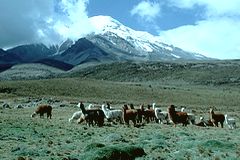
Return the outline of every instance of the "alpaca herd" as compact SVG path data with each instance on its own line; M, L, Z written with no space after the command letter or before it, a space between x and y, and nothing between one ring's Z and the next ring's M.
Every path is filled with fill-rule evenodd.
M146 123L155 122L163 124L168 124L172 123L175 127L177 124L181 124L186 127L189 124L195 125L201 127L218 127L220 122L222 129L223 127L224 121L230 129L236 129L236 121L233 117L229 117L227 114L215 113L213 109L210 107L209 115L209 119L205 121L204 117L200 117L200 121L197 123L195 123L196 118L195 114L190 112L186 112L184 107L179 111L174 105L170 105L167 109L167 111L163 111L161 108L157 107L155 103L148 105L145 110L144 105L140 105L139 108L134 108L133 104L128 105L126 104L120 109L112 109L108 102L107 105L103 104L99 107L92 104L85 108L84 104L81 102L77 105L81 110L74 112L72 116L67 120L72 123L74 119L78 124L86 122L88 126L92 126L96 125L100 127L104 125L105 118L108 122L124 124L128 125L133 124L134 126L139 125ZM45 115L43 114L47 113L47 118L51 119L52 115L52 106L48 105L40 105L31 116L32 118L39 114L41 119Z

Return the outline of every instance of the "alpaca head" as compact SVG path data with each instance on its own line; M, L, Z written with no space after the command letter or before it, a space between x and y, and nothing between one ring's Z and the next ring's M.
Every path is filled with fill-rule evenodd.
M89 104L88 109L91 109L95 107L94 104Z
M170 105L169 107L170 109L174 109L175 111L175 106L174 105Z
M123 110L127 110L128 108L128 107L125 103L123 107L122 106Z
M224 115L225 117L226 120L228 116L227 114Z
M212 114L214 113L213 109L211 107L209 113Z
M175 112L175 106L174 105L170 105L168 108L168 112L171 114L174 114Z
M140 110L144 111L144 104L141 104L139 108Z
M134 109L134 107L132 103L130 105L131 110L132 109Z

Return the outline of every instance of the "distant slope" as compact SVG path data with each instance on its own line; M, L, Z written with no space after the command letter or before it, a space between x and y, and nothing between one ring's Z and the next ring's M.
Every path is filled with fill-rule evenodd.
M89 67L77 70L72 70L67 76L74 77L80 77L96 79L113 81L134 82L149 82L181 84L182 83L194 84L207 85L240 85L240 60L234 61L227 61L193 62L174 62L176 63L168 62L143 62L139 63L131 62L121 62L117 63L105 64L94 66Z
M67 72L56 68L41 64L36 63L32 64L23 64L14 66L9 69L5 71L0 73L0 80L15 80L36 79L70 77L80 77L82 78L103 80L119 82L125 82L152 83L156 83L174 85L192 84L195 85L215 85L219 86L224 85L240 86L240 60L232 60L230 61L225 61L185 62L140 62L115 62L102 64L88 65L80 65L73 68Z
M16 65L5 71L0 73L0 80L25 80L36 79L40 79L53 78L58 76L59 75L64 73L65 72L59 69L42 64L34 63L29 63L27 64L22 64Z

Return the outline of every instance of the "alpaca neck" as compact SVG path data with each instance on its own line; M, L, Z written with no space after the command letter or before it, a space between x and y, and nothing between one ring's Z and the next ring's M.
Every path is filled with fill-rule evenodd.
M80 110L81 109L83 114L86 114L86 108L85 110L84 106L80 106Z
M123 114L125 117L126 113L126 109L123 109Z
M107 110L107 108L103 105L102 104L102 109L105 113Z
M155 103L153 103L152 106L153 106L153 110L155 110Z

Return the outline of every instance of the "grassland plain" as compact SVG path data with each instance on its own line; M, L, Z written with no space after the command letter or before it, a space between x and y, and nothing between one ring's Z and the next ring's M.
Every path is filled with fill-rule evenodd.
M224 129L218 128L201 128L191 125L186 127L178 126L175 128L171 125L164 125L152 123L143 125L139 128L117 124L113 125L106 122L104 128L92 127L88 128L85 124L80 125L67 122L73 112L77 111L76 104L80 100L86 103L95 103L100 105L104 102L109 101L113 107L119 108L125 103L132 103L136 106L143 103L148 104L156 102L158 106L165 110L168 105L173 104L177 106L186 106L188 110L193 110L197 117L202 116L208 119L208 113L209 107L215 107L217 112L227 113L236 118L239 125L240 113L239 101L240 89L235 86L219 86L201 85L182 83L179 80L175 85L171 84L154 81L140 82L118 82L79 78L59 78L55 79L19 81L0 81L0 106L6 103L10 104L11 109L0 109L0 139L1 143L0 150L0 159L16 159L19 157L27 157L35 159L103 159L113 150L130 153L124 149L128 150L132 147L138 147L143 149L146 154L135 159L240 159L240 139L239 128L230 131L225 124ZM38 103L49 103L53 105L53 116L52 120L42 119L38 117L33 120L30 116ZM21 109L13 108L20 104L25 107Z

